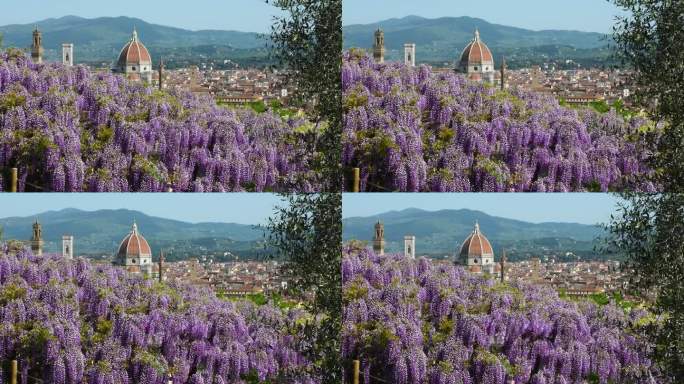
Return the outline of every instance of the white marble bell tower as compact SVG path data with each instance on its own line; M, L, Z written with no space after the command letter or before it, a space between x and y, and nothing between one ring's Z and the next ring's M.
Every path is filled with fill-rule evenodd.
M416 45L413 43L407 43L405 44L404 45L404 61L405 65L413 67L415 66L415 55Z
M67 66L73 66L73 49L74 45L70 43L66 43L62 44L62 63Z
M415 236L410 235L406 235L404 238L404 250L405 256L411 258L411 259L415 259Z
M73 243L74 237L69 235L63 235L62 240L63 247L63 251L62 253L64 258L71 259L73 259Z

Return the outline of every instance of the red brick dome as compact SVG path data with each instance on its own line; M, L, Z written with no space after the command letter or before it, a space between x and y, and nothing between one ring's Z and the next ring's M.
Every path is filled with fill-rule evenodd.
M117 60L117 65L120 67L124 67L132 65L140 66L141 65L151 66L151 57L147 49L138 39L136 30L134 29L131 39L122 49Z
M480 231L478 222L476 223L473 231L464 242L461 247L460 254L461 258L476 257L483 257L485 256L493 258L493 250L489 241Z
M151 249L145 238L139 234L136 223L134 221L131 231L122 241L119 247L117 255L120 258L124 259L131 257L139 258L145 256L151 257Z
M484 63L493 65L493 57L491 52L485 43L481 41L479 31L475 30L475 38L464 49L460 57L460 62L461 66L466 66L475 64L480 65Z

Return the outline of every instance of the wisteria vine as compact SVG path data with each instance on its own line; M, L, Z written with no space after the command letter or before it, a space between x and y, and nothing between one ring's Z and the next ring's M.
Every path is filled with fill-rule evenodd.
M346 168L359 167L361 191L428 191L451 192L496 191L518 192L525 191L551 192L556 191L620 191L628 189L649 192L657 190L657 186L648 181L651 171L646 164L653 151L653 142L658 130L643 118L635 117L627 120L613 112L600 114L591 110L576 110L563 107L553 98L534 93L515 90L505 92L479 83L472 83L452 71L433 71L426 65L413 68L397 62L377 64L368 56L357 51L345 52L341 77L344 95L343 164Z
M161 92L137 82L131 82L108 71L92 71L83 66L67 67L56 63L36 64L23 54L16 51L0 52L0 174L7 174L8 168L15 167L19 170L18 189L40 191L285 191L309 192L321 189L320 172L316 171L316 138L322 128L302 118L291 118L286 121L272 112L258 114L249 109L230 110L219 106L210 98L197 96L184 92Z
M311 324L311 315L299 309L282 310L267 304L258 306L248 301L231 302L218 299L213 294L188 286L155 282L106 264L93 264L83 258L68 260L59 255L34 255L27 249L13 250L5 243L0 250L0 371L0 384L8 373L5 369L9 360L17 359L22 383L33 382L32 377L54 384L153 384L182 383L201 384L282 382L315 384L321 381L311 373L310 364L300 350L311 343L305 340L300 329L305 322Z
M436 264L425 258L413 260L403 255L377 255L371 250L346 248L342 263L344 308L343 355L348 361L360 359L362 383L389 382L397 384L494 384L525 383L538 384L561 383L644 383L667 382L647 357L651 349L643 334L643 328L657 319L642 309L634 308L627 314L619 307L611 304L600 307L589 301L573 302L560 299L552 289L521 283L502 283L469 273L453 264Z

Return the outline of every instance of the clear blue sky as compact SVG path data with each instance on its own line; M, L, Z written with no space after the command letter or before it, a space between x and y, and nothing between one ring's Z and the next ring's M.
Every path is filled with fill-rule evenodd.
M536 223L545 222L567 222L587 224L607 223L615 210L619 197L611 194L595 193L411 193L373 194L369 193L357 194L348 193L343 196L343 217L365 217L393 210L402 210L408 208L416 208L432 211L447 209L460 209L464 208L481 211L490 215Z
M280 10L268 4L263 0L150 0L146 1L133 0L2 0L0 15L0 25L31 23L40 20L68 15L74 15L89 18L108 16L125 16L139 18L152 23L194 30L205 29L218 29L265 33L269 31L273 15L280 14Z
M122 208L136 210L154 216L190 222L225 222L254 225L266 223L266 219L272 215L275 206L284 204L278 195L266 193L197 193L159 193L155 194L129 193L122 194L116 193L64 193L18 194L0 193L0 217L27 216L51 210L59 210L65 208L74 208L90 211L102 209L118 209Z
M535 30L562 29L608 33L614 23L615 15L621 14L621 10L606 0L458 0L343 0L343 24L367 24L391 18L397 18L412 15L434 18L450 16L467 16L481 18L493 23Z

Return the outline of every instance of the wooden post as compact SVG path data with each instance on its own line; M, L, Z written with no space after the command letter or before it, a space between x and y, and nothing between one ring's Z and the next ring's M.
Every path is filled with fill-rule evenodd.
M352 191L355 192L359 192L360 190L360 169L358 168L353 168L353 187Z
M17 360L13 360L11 361L10 378L10 384L16 384L18 383L17 379L18 371L18 367Z
M359 384L360 368L360 361L358 360L354 360L353 363L353 384Z
M11 168L11 184L10 191L13 192L17 192L17 187L18 181L17 183L18 175L18 169L16 168Z

